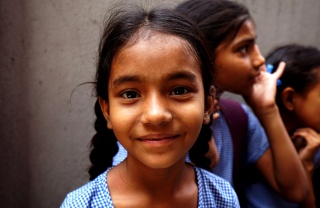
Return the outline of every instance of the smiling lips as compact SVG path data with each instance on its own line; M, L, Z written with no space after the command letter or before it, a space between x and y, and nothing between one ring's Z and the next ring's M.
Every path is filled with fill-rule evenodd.
M178 137L180 135L172 134L154 134L150 135L147 135L139 138L138 140L144 142L163 143L168 142Z

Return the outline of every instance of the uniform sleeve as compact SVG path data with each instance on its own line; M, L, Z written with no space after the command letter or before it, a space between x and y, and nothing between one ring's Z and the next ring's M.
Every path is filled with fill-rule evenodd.
M248 126L247 137L248 141L247 152L247 161L246 161L248 165L252 165L256 163L266 151L269 147L269 143L265 132L258 119L254 114L246 105L242 104L242 106L248 117Z
M125 148L124 150L124 148L118 141L117 143L119 148L118 153L114 156L113 161L113 166L115 166L119 164L121 162L127 157L127 152Z

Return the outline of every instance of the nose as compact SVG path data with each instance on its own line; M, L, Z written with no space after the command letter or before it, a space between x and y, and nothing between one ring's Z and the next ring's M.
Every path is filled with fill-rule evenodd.
M173 117L171 112L166 101L166 98L158 95L154 95L144 101L145 103L142 107L143 113L141 117L141 121L143 124L150 125L159 126L168 124L172 119Z
M254 47L254 49L252 63L255 69L259 69L261 66L265 64L265 58L263 57L257 44Z

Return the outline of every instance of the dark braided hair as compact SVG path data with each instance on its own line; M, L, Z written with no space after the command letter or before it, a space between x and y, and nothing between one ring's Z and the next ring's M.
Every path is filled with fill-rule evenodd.
M95 104L95 108L96 120L94 125L96 133L93 137L91 142L92 150L90 154L90 160L92 164L89 170L90 180L92 180L107 169L108 167L112 166L112 158L117 154L118 150L117 140L112 130L107 128L107 123L104 117L98 101L98 99Z
M209 124L205 125L202 125L202 128L198 137L198 138L195 143L192 147L189 152L189 157L192 162L197 166L207 170L211 170L210 169L211 160L209 158L205 157L205 155L209 150L209 146L208 144L211 139L212 133L211 127L212 121L212 115Z
M117 10L110 16L107 22L100 42L95 85L96 92L96 96L108 102L108 85L110 72L113 59L117 54L130 40L130 44L140 37L144 35L149 31L156 31L177 36L185 40L189 43L188 49L193 53L201 69L203 84L205 91L205 102L207 107L207 98L210 94L210 87L213 83L213 70L212 57L209 53L206 47L206 43L204 38L194 24L186 18L168 9L161 8L152 10L148 12L140 7L134 6L129 8ZM107 128L107 123L103 115L97 99L95 106L96 121L95 126L96 133L93 137L91 143L92 150L90 156L92 165L89 170L90 180L92 180L105 171L108 167L112 166L112 161L118 150L117 140L112 130ZM211 137L210 123L202 126L201 132L195 144L190 151L190 157L192 162L196 165L209 170L210 161L203 156L207 153L209 147L208 143Z

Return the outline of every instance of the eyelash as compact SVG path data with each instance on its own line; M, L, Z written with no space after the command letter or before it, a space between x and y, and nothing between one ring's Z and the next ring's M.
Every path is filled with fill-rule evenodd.
M122 97L126 99L137 99L135 98L141 97L139 93L134 90L127 90L123 92L119 95ZM191 91L185 87L179 86L180 87L176 87L170 92L170 96L171 95L177 96L185 94ZM181 92L181 90L182 90L184 91ZM179 91L177 91L178 89ZM133 94L135 95L132 95Z
M183 93L181 94L177 94L180 95L185 94L189 92L190 90L185 87L179 86L181 87L176 87L172 90L170 94L173 95L178 95L173 92L176 90L183 90Z
M244 53L246 53L247 52L249 48L249 44L245 44L247 45L242 45L244 46L239 47L238 51ZM244 50L246 51L243 51Z
M138 97L140 97L139 93L134 90L127 90L125 91L120 94L121 96L122 97L126 99L134 99ZM136 97L132 98L134 97L130 97L130 94L128 97L128 93L135 93Z

